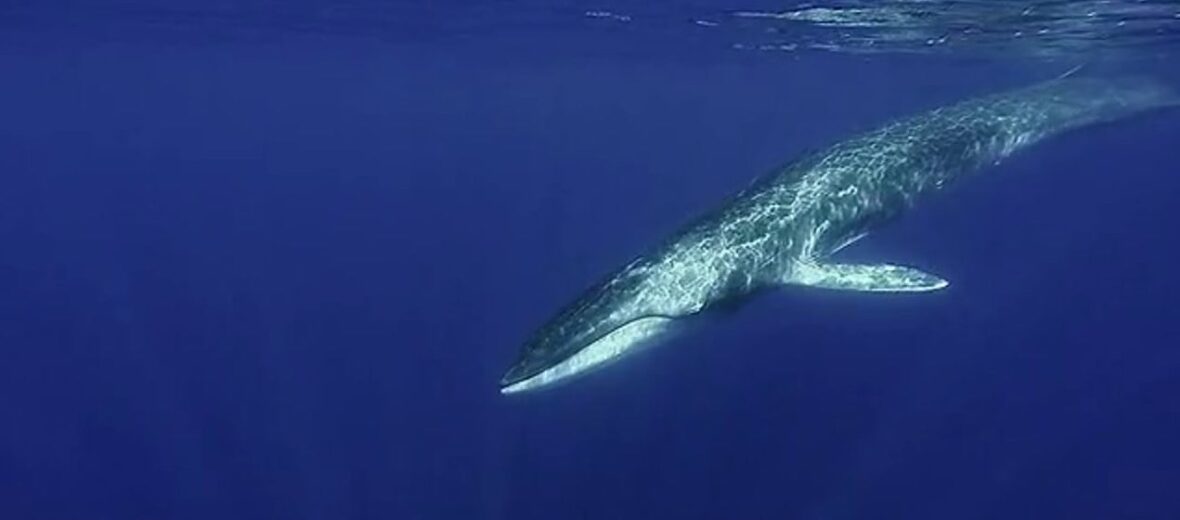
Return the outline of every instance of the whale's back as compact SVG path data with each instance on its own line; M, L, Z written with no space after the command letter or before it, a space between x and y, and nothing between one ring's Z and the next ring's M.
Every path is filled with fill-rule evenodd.
M893 219L916 202L920 195L943 188L967 175L1046 138L1077 128L1120 119L1165 107L1180 105L1180 95L1168 85L1148 78L1062 78L1007 92L978 97L894 121L880 128L806 156L780 169L777 174L752 188L727 209L730 214L763 214L778 220L782 227L823 228L823 233L810 233L803 250L820 252L837 248L868 230Z

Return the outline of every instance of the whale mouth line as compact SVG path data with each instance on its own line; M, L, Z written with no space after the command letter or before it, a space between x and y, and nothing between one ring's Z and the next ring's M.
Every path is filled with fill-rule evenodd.
M567 350L567 354L549 359L542 363L529 363L522 359L513 366L500 378L499 383L501 387L511 385L518 382L532 378L560 364L577 355L597 342L616 332L637 322L647 319L664 319L670 322L679 318L680 316L668 314L653 313L637 316L585 341L577 349Z
M597 338L569 356L556 363L550 365L536 373L523 377L513 377L513 369L501 381L500 393L505 394L512 394L549 386L560 381L564 381L614 361L629 353L664 332L671 326L673 318L665 316L646 316L626 323Z

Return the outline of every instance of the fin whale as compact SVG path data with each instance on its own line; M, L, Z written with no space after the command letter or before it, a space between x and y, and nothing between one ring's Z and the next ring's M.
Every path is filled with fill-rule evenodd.
M833 262L830 256L911 208L918 199L1035 143L1065 131L1178 104L1179 98L1174 90L1146 78L1103 79L1064 77L1020 89L971 99L892 122L880 128L807 155L773 172L596 284L556 314L525 342L516 362L499 382L503 394L542 388L606 364L668 333L677 320L767 287L799 285L842 290L888 292L934 291L949 284L939 276L906 266L889 264L850 264Z

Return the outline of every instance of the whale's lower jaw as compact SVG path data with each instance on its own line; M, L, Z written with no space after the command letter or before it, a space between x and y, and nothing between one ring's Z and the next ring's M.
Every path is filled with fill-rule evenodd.
M603 337L561 362L529 378L504 386L500 390L502 394L514 394L552 386L556 383L563 382L596 368L600 368L653 342L671 329L673 320L665 317L645 317L627 324Z

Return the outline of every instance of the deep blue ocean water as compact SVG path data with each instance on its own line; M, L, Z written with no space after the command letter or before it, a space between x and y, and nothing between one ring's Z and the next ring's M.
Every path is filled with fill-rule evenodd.
M906 296L775 290L670 342L565 386L534 394L501 396L496 383L529 333L581 289L764 173L798 155L919 110L1056 76L1083 62L1089 74L1151 73L1180 86L1180 55L1168 48L1143 48L1109 59L914 53L744 52L723 38L631 25L602 28L603 17L480 17L481 24L428 24L463 12L458 5L414 6L415 23L294 23L258 7L245 15L146 17L152 2L88 10L62 2L61 10L12 7L0 17L0 244L0 519L909 519L1180 519L1180 233L1180 112L1163 112L1085 129L1048 141L941 194L849 250L847 258L923 265L952 281L944 292Z

